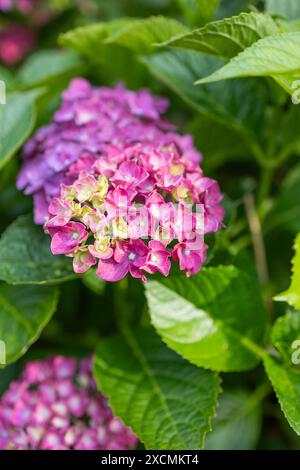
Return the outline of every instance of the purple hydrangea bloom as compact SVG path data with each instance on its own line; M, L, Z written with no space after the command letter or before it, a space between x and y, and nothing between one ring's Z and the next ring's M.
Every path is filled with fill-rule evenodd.
M11 383L9 388L2 397L0 403L0 450L14 449L19 450L123 450L135 448L138 440L133 433L118 418L114 417L105 397L98 392L91 373L91 359L80 360L57 356L48 360L31 362L27 364L20 379Z
M45 221L48 213L48 207L53 197L59 196L61 184L72 184L83 169L89 168L94 161L108 151L124 149L133 144L153 142L160 145L176 144L179 154L183 154L192 161L198 163L202 157L195 148L191 136L187 135L182 136L177 133L172 125L161 116L168 107L168 101L164 98L154 97L146 90L133 91L127 90L121 85L112 88L92 86L86 79L76 78L70 84L69 88L64 92L62 105L55 115L52 123L38 130L31 140L25 145L23 154L24 162L18 178L17 185L19 189L34 196L35 222L42 225Z

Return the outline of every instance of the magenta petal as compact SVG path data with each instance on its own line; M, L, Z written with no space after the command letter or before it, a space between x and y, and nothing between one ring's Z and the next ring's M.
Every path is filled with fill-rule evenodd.
M124 278L128 272L129 268L129 263L127 259L120 263L118 263L112 258L105 260L100 260L98 266L97 271L97 275L104 280L110 282L114 282L120 280Z

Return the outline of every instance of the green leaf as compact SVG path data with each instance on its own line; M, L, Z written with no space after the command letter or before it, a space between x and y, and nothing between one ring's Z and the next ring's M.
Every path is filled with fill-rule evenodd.
M210 23L203 27L171 39L161 44L167 46L189 49L226 58L233 57L251 45L258 40L266 36L274 34L278 31L278 27L269 15L258 13L241 13L241 15Z
M299 0L266 0L266 9L272 14L276 14L284 16L292 20L300 17L300 4Z
M0 105L0 168L1 170L4 166L18 150L26 140L32 131L36 120L36 114L35 103L38 92L33 90L32 92L7 94L6 105Z
M4 67L5 66L0 65L0 80L5 82L6 90L9 90L15 83L15 79L13 73L9 70Z
M268 376L273 386L283 412L290 425L299 436L300 434L300 369L290 367L290 368L284 366L269 356L266 356L264 360L264 365Z
M60 282L70 279L74 277L71 260L63 256L53 256L50 251L50 239L43 231L41 227L34 224L31 215L26 215L20 217L9 226L3 234L0 240L0 279L12 284L48 284Z
M198 76L204 76L223 62L219 59L207 56L191 51L172 50L145 57L142 60L152 74L168 86L188 104L197 111L220 122L226 126L232 128L253 139L259 134L263 126L264 98L260 90L252 80L242 82L236 81L199 87L193 85Z
M217 396L220 389L218 377L214 373L192 366L166 347L152 329L141 329L132 332L126 329L124 336L120 334L101 341L97 350L95 359L94 374L101 391L109 397L110 403L116 415L121 417L125 424L131 427L148 449L179 450L198 449L203 446L204 435L210 428L210 421L215 412Z
M286 315L278 318L272 329L271 337L272 343L280 353L282 357L287 363L291 364L291 359L295 351L295 341L299 341L299 349L300 347L300 312L292 312L288 311Z
M279 318L273 327L271 334L271 338L274 345L281 354L282 362L277 361L276 359L266 355L264 359L265 369L274 388L282 410L289 423L296 433L300 436L300 370L299 366L300 360L300 312L289 312L284 316Z
M91 57L99 55L99 46L104 44L108 45L113 44L127 48L137 53L151 53L155 47L155 43L159 43L168 39L176 34L184 33L188 30L184 25L177 21L166 17L158 16L156 17L150 17L146 19L130 18L123 18L114 20L110 22L94 24L72 30L60 37L60 43L65 46L73 48L82 54Z
M188 279L183 274L173 275L159 281L148 281L146 285L146 293L152 322L166 344L193 364L218 371L235 371L251 369L257 365L261 351L259 345L263 344L267 324L265 311L256 279L233 266L221 266L214 268L203 268L199 274Z
M127 48L137 53L144 54L151 53L156 48L156 44L165 41L175 35L188 32L187 28L182 24L175 20L165 17L159 16L140 20L139 21L135 20L129 23L128 26L112 34L106 39L106 43L110 44L114 43Z
M18 75L18 79L20 83L27 86L40 85L51 81L58 78L63 75L69 75L71 76L79 73L82 67L79 57L74 51L52 50L41 50L31 55L26 61L19 71Z
M255 392L251 395L247 390L239 389L227 390L220 396L216 416L212 422L212 431L207 436L205 442L205 450L250 450L255 449L257 443L261 432L262 416L262 410L261 403Z
M98 23L74 29L60 36L59 41L63 46L73 49L79 53L89 61L93 66L93 70L100 82L110 84L113 82L123 80L129 87L136 88L142 86L145 82L145 69L136 59L132 51L128 50L123 47L116 44L108 44L104 41L117 30L120 34L120 31L137 20L134 19L121 18L107 23Z
M120 31L128 26L129 24L139 20L135 19L121 18L105 23L97 23L73 29L59 36L59 43L64 46L73 49L83 55L91 58L97 59L99 52L99 47L109 36L115 32Z
M295 308L300 309L300 233L295 240L294 248L295 250L295 255L292 262L292 277L291 284L288 290L276 296L274 300L280 301L284 301Z
M292 94L296 90L290 89L292 78L296 79L300 74L300 33L293 33L276 34L264 38L258 41L233 58L223 67L207 77L200 79L195 83L200 84L209 83L238 77L259 76L271 76L283 86L285 85ZM285 76L289 76L288 81Z
M12 286L2 283L0 286L0 340L5 342L6 350L6 362L9 363L15 360L25 353L33 342L37 340L41 332L50 320L56 309L58 298L58 290L53 287L27 286Z

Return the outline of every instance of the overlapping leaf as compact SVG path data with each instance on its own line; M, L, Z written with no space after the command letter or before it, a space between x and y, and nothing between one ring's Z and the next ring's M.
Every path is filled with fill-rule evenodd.
M6 362L7 364L15 360L25 353L30 346L39 336L44 327L46 326L56 309L58 297L58 290L54 287L26 286L10 286L1 282L0 287L0 341L4 341L6 353Z
M258 40L266 36L274 34L278 31L278 27L269 15L258 13L241 13L240 15L210 23L203 27L171 39L161 45L189 49L226 58L233 57L251 45Z
M39 92L33 90L32 92L14 93L7 95L5 106L0 104L0 169L4 166L17 151L26 140L32 131L36 120L36 112L35 103Z
M109 397L110 404L117 415L121 417L124 422L132 428L148 449L174 449L179 450L198 449L203 446L204 435L210 428L210 421L215 412L217 395L219 391L219 381L217 376L212 372L201 369L191 365L165 346L152 329L138 329L133 332L127 330L124 337L120 334L101 341L96 353L94 369L94 375L101 391Z
M219 371L231 371L246 370L256 366L259 359L257 355L259 345L263 344L266 328L266 315L262 302L260 291L255 278L232 266L226 267L220 266L216 268L202 269L198 275L187 279L183 274L174 275L160 281L149 281L146 285L146 293L152 322L166 344L193 364Z
M300 33L296 32L292 33L277 34L261 39L230 60L227 64L207 77L202 79L198 80L197 84L209 83L239 77L257 76L272 77L290 93L294 93L293 83L300 75Z

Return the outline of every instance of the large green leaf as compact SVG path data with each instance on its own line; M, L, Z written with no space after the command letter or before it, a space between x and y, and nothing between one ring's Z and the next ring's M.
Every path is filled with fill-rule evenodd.
M138 329L133 332L126 330L124 336L120 334L101 341L97 350L95 359L94 374L101 391L107 396L114 411L126 424L132 428L148 449L179 450L198 449L203 446L204 435L210 428L210 421L215 412L216 402L220 387L218 378L214 373L192 366L166 347L152 329Z
M255 278L232 266L221 266L214 268L203 268L198 275L187 279L182 273L173 275L159 281L148 281L146 285L146 292L152 323L169 347L173 349L194 364L219 371L234 371L245 370L255 367L258 362L260 353L259 345L263 344L267 324L265 311L262 301L259 287Z
M288 363L290 364L292 359L295 352L295 342L299 340L299 349L300 347L300 312L298 311L296 312L287 312L287 314L283 316L278 318L272 329L272 342L273 344L281 354L282 358Z
M300 4L299 0L266 0L266 8L270 13L282 15L292 20L300 17Z
M64 75L73 76L80 73L82 66L78 55L74 51L52 50L42 50L35 53L29 57L21 68L18 74L18 79L21 84L28 86L47 83Z
M7 96L5 105L0 105L0 170L4 166L17 151L29 136L33 129L36 118L35 102L37 95L36 90L31 92L28 92L8 94Z
M186 32L187 28L179 22L170 18L158 16L144 19L130 18L123 18L111 21L112 22L94 24L74 29L65 34L60 37L60 42L65 46L70 47L87 56L92 57L99 54L99 48L100 44L115 44L129 49L137 53L151 53L155 47L155 44L166 40L175 35Z
M248 137L259 134L263 125L264 98L260 90L252 80L243 81L236 81L199 87L193 85L198 76L204 76L224 62L219 59L207 56L191 51L173 50L152 55L142 58L143 62L149 69L152 74L168 86L191 106L199 112L215 119L228 127L234 128Z
M37 226L33 223L31 215L27 215L20 217L9 226L0 239L0 279L12 284L47 284L61 282L69 279L74 276L71 260L63 256L53 256L50 251L50 239L43 231L41 227Z
M207 23L213 19L220 4L220 0L177 0L177 2L188 22L192 25L199 25Z
M207 77L197 81L198 84L210 83L214 82L238 77L259 76L271 76L283 86L292 94L295 90L291 87L293 80L300 76L300 33L296 32L292 33L277 34L261 39L230 60L231 61Z
M274 388L282 410L286 418L291 426L298 435L300 435L300 371L299 366L289 367L283 365L276 360L269 356L266 356L264 360L265 369Z
M74 29L60 36L59 40L61 44L78 52L93 64L93 71L99 78L101 82L111 85L112 82L124 80L128 86L135 88L145 84L145 69L137 61L132 51L113 43L107 44L105 40L116 32L120 32L129 25L139 20L123 18L106 23L98 23Z
M242 13L238 16L210 23L203 27L176 37L164 42L162 45L189 49L222 57L229 58L233 57L251 45L258 40L266 36L274 34L278 31L278 27L269 15L251 12L253 13Z
M300 309L300 233L296 238L294 247L295 249L295 255L292 262L292 277L291 284L287 291L277 295L274 300L280 301L284 301L295 308Z
M187 28L182 24L177 21L170 18L158 16L140 20L140 21L135 20L126 27L110 35L105 42L117 44L125 47L137 53L144 54L153 52L156 44L167 40L175 35L188 32Z
M285 316L278 319L273 328L271 334L271 338L274 345L281 354L282 361L266 355L264 359L264 363L266 371L273 386L283 412L290 425L299 436L300 434L300 370L299 366L300 350L300 312L288 312Z
M46 326L56 309L58 298L58 290L54 287L26 286L12 286L2 283L0 285L0 340L5 342L6 350L6 364L15 360L25 353L32 343L36 341L44 327Z
M255 391L252 395L248 391L241 389L225 391L220 397L216 415L212 422L212 431L207 436L205 442L205 449L210 450L250 450L255 449L261 431L262 417L262 409L260 399L262 397L256 397Z

